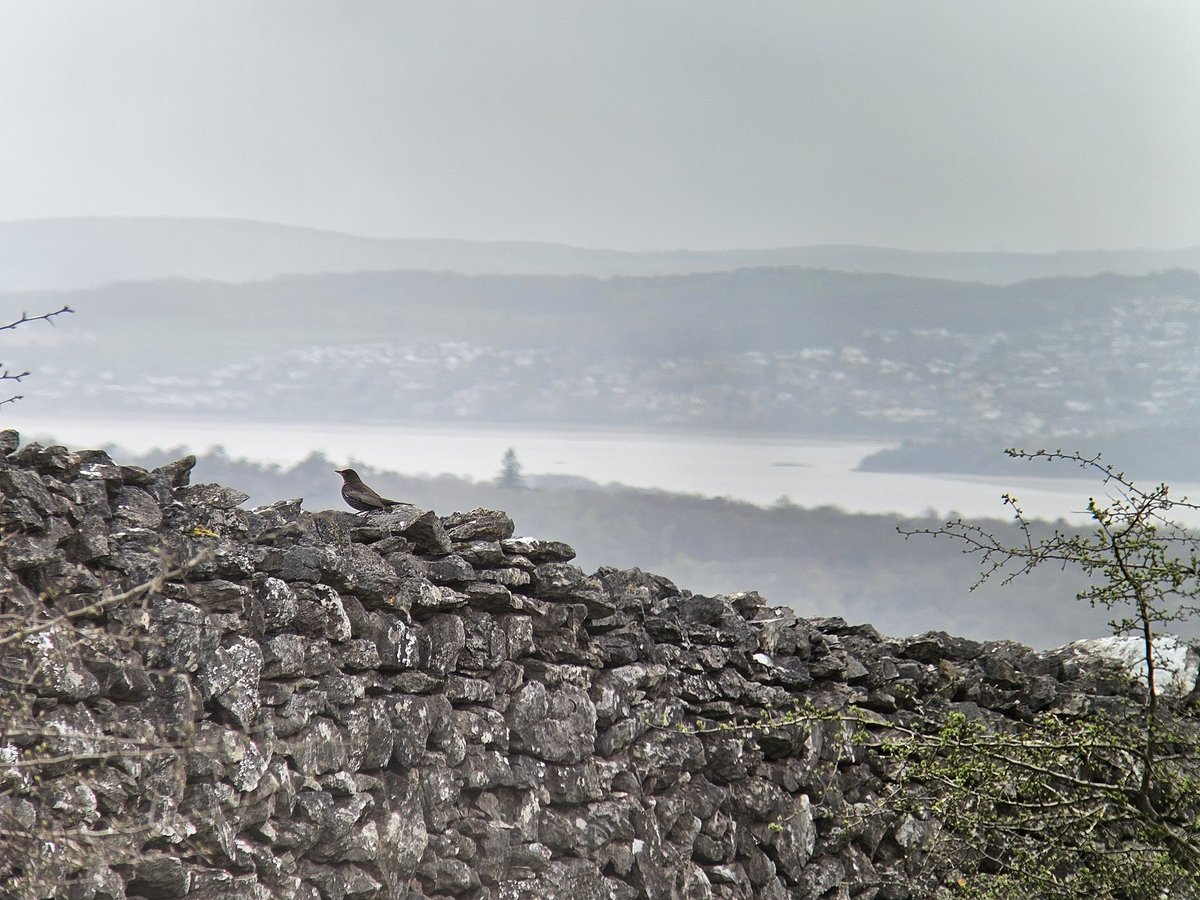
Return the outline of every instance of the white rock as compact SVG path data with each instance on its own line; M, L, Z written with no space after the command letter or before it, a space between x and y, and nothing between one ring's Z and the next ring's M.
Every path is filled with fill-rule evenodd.
M1159 695L1187 695L1195 688L1200 672L1200 653L1176 635L1165 634L1154 638L1155 679L1156 691ZM1127 667L1133 675L1146 683L1147 671L1143 642L1141 637L1130 635L1075 641L1065 647L1076 654L1097 656L1118 661Z

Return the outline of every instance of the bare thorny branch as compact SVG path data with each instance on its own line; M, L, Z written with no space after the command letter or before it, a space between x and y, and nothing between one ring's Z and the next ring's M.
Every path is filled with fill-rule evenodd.
M75 311L65 304L60 309L42 314L32 316L23 311L19 318L0 326L0 331L13 330L21 326L32 322L43 321L52 326L56 317L71 314ZM27 371L16 372L11 370L4 364L0 362L0 381L11 381L19 383L31 373ZM23 399L23 395L13 395L0 401L0 407Z
M65 314L70 314L74 312L69 306L65 305L57 310L43 314L31 316L22 311L21 317L4 325L0 325L0 331L7 330L12 330L26 323L38 321L45 321L52 325L55 317Z
M200 552L176 567L120 593L103 595L85 606L63 611L57 611L52 616L35 620L15 627L0 636L0 647L20 641L51 628L65 621L92 617L112 606L126 601L159 593L165 584L181 577L210 557L208 552ZM6 629L13 624L11 618L5 623Z
M112 864L137 858L136 835L152 836L172 827L172 799L160 790L145 792L144 803L124 810L95 801L78 822L69 809L62 817L44 809L46 789L64 779L65 790L76 784L83 795L103 796L105 784L129 784L131 766L162 765L176 769L187 764L188 755L201 747L194 731L179 739L137 731L110 733L62 721L42 721L43 711L58 705L51 699L43 709L38 691L20 691L20 683L5 693L17 702L0 707L0 736L7 752L0 760L0 894L14 889L14 896L40 896L46 885L62 883L101 861ZM149 600L163 591L167 583L181 580L212 555L203 549L182 562L164 565L162 573L124 590L106 590L83 605L59 608L54 597L43 594L25 606L0 616L0 652L15 660L30 652L29 641L49 629L64 628L72 654L90 645L92 631L85 620L115 621L121 633L116 636L101 627L97 633L120 645L127 639L139 645L156 642L135 619L126 621L124 611L111 618L118 609L146 610ZM37 671L29 670L23 683L28 687Z

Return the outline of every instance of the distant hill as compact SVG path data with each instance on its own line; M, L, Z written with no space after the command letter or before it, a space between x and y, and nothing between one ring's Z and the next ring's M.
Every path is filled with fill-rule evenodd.
M380 239L320 230L238 219L95 217L0 222L0 290L63 290L94 287L116 282L179 278L241 282L263 280L286 274L345 273L364 271L421 270L467 274L516 274L616 276L674 275L758 267L793 266L997 283L1064 275L1091 275L1105 272L1138 274L1172 268L1200 269L1200 246L1171 250L1141 249L1034 254L987 252L929 253L848 245L698 251L634 252L583 248L551 243L512 241L487 242L443 239Z
M659 277L468 275L414 271L292 275L246 284L174 279L59 293L0 292L0 309L37 311L68 303L78 312L63 327L21 330L5 337L14 361L35 371L27 386L40 412L121 415L213 414L240 419L641 429L932 440L996 447L1032 441L1091 448L1095 437L1129 431L1159 435L1165 426L1199 418L1200 274L1194 271L1036 279L1006 285L782 267ZM1187 448L1170 442L1171 451L1190 460Z
M1172 483L1200 481L1200 464L1189 450L1200 443L1200 426L1192 423L1178 424L1167 419L1151 428L1130 428L1086 434L1068 438L1049 436L1037 441L1024 437L1021 449L1062 448L1087 454L1100 453L1105 464L1110 464L1132 479L1151 482L1163 480ZM863 459L857 469L866 472L897 472L1003 476L1018 477L1038 474L1066 477L1091 478L1091 471L1058 467L1051 471L1031 469L1028 461L1011 459L1001 452L1000 441L965 438L953 435L937 439L910 439L895 447L881 450Z
M861 274L797 268L763 268L679 276L599 278L588 276L491 275L476 276L418 271L300 274L244 284L174 279L44 295L34 292L0 292L0 303L9 308L36 308L66 301L81 314L80 323L93 334L92 349L82 346L71 351L137 359L162 352L170 361L190 352L219 353L232 363L248 352L263 353L303 346L357 346L365 342L429 344L458 341L526 348L576 347L592 359L612 354L658 359L706 354L862 344L866 334L941 330L982 337L999 331L1020 335L1113 320L1115 309L1138 297L1184 297L1200 301L1200 273L1180 269L1143 276L1108 275L1030 280L1006 286L882 274ZM152 339L153 334L187 334L187 346ZM903 342L887 350L899 357L913 352ZM112 352L131 341L129 353Z

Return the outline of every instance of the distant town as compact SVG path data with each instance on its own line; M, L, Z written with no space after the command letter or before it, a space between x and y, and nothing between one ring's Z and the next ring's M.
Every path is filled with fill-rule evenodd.
M1064 440L1184 423L1195 417L1200 379L1200 300L1175 297L1131 300L1110 316L1013 333L1001 330L982 333L921 326L881 329L864 324L852 341L799 347L793 350L709 350L650 359L611 348L603 356L579 346L512 348L480 341L394 342L302 346L202 370L155 370L129 381L113 371L49 366L39 372L40 399L53 404L88 399L111 409L179 413L212 412L234 417L303 417L312 413L357 422L445 422L638 427L651 430L684 428L980 441L1011 435Z

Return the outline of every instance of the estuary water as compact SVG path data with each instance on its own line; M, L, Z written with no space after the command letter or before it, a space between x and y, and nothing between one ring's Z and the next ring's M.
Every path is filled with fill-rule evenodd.
M864 457L888 445L880 442L727 436L719 434L660 434L608 431L559 431L457 427L401 427L385 425L312 425L288 422L151 418L41 418L13 413L0 423L21 430L24 440L52 438L75 448L113 443L134 452L179 447L198 453L219 445L231 456L289 466L318 451L337 464L360 463L413 475L453 474L479 480L495 478L506 450L512 447L526 476L571 474L595 481L709 496L723 496L767 506L784 498L804 507L834 506L850 512L916 516L931 512L941 516L1008 517L1000 498L1005 491L1018 497L1028 516L1084 522L1088 495L1104 490L1096 481L1078 478L1006 477L860 472L854 469ZM1174 485L1175 490L1200 497L1200 485Z

